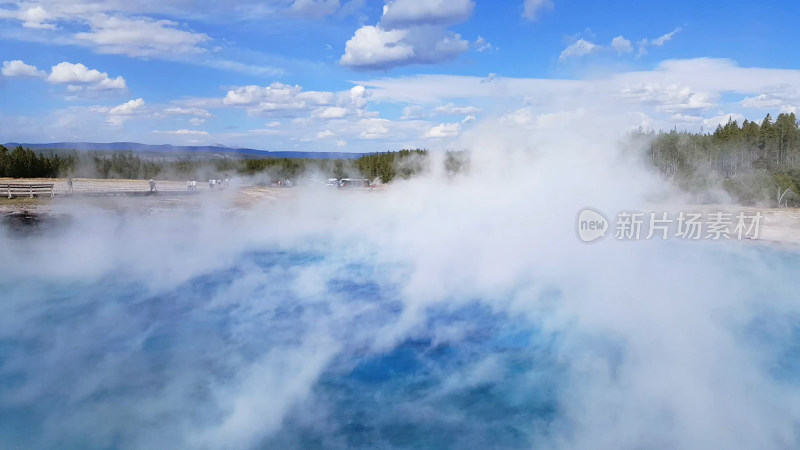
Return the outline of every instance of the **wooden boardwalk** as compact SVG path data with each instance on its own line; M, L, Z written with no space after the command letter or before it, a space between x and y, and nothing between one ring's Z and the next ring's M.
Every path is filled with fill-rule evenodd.
M21 197L26 196L30 198L45 196L52 198L55 196L55 183L4 183L0 185L0 193L10 199L14 197Z

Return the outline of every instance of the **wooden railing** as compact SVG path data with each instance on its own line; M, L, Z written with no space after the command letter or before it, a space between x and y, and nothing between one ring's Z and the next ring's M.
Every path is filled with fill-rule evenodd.
M21 184L23 183L13 184L7 183L5 184L0 184L0 194L5 195L9 198L24 196L28 196L32 198L35 196L48 195L52 198L54 195L54 184L48 184L44 183L40 184Z

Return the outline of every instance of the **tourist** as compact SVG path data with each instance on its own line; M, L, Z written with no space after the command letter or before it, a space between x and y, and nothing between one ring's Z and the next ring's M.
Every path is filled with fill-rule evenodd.
M155 192L157 191L156 186L156 181L152 178L149 180L150 192Z

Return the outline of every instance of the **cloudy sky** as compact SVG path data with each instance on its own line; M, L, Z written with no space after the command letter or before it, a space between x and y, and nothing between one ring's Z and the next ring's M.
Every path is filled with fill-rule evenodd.
M588 105L606 104L629 112L630 126L706 130L729 117L759 119L767 113L794 111L800 104L800 59L798 55L800 2L789 0L735 3L716 0L667 2L563 0L197 0L47 0L16 2L0 1L0 142L109 141L243 146L269 150L380 151L406 147L449 148L466 145L458 138L485 121L500 120L526 127L577 115Z

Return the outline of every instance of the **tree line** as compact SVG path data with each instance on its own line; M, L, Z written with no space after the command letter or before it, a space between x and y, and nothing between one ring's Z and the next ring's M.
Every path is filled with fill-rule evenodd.
M132 152L114 152L107 154L96 152L85 153L74 151L55 153L35 153L30 149L19 146L12 150L0 145L0 177L23 178L47 178L70 177L112 179L142 179L157 178L167 180L207 179L219 178L225 174L236 174L261 177L269 181L284 179L294 180L307 175L340 178L351 177L378 180L386 184L397 178L407 178L426 169L428 151L419 149L366 155L354 160L334 159L269 158L259 159L185 159L170 161L143 158Z
M664 176L690 192L704 192L719 186L741 203L758 203L769 202L780 206L795 205L800 201L800 126L794 113L780 113L775 120L769 113L761 122L745 120L740 124L731 117L725 125L719 124L712 133L693 133L675 130L658 132L638 130L632 134L633 139L646 146L650 163Z
M18 146L11 150L0 144L0 177L25 178L54 178L69 171L76 164L76 158L70 155L65 157L60 157L56 155L48 157L40 153L38 155L31 150Z
M138 179L156 177L163 169L163 165L155 161L143 160L131 152L115 153L109 156L96 153L84 155L74 151L59 154L53 153L47 155L43 153L37 154L30 149L19 146L11 150L0 144L0 177L23 178L53 178L73 176L100 178Z
M781 206L800 205L800 126L794 113L781 113L775 119L769 114L760 122L745 120L740 124L733 117L710 133L704 132L636 130L630 134L634 149L646 148L645 156L656 171L685 190L699 195L721 189L743 204L769 203ZM268 182L284 179L295 180L301 177L365 178L386 183L413 176L430 168L431 160L427 150L419 149L369 154L353 160L336 159L328 160L283 158L209 160L205 159L186 159L171 161L144 158L132 152L83 152L39 153L20 147L9 150L0 144L0 177L30 178L45 177L68 177L144 179L153 178L177 180L197 179L202 180L237 174L256 177ZM464 152L447 152L444 163L447 173L463 172L469 168L469 154Z

